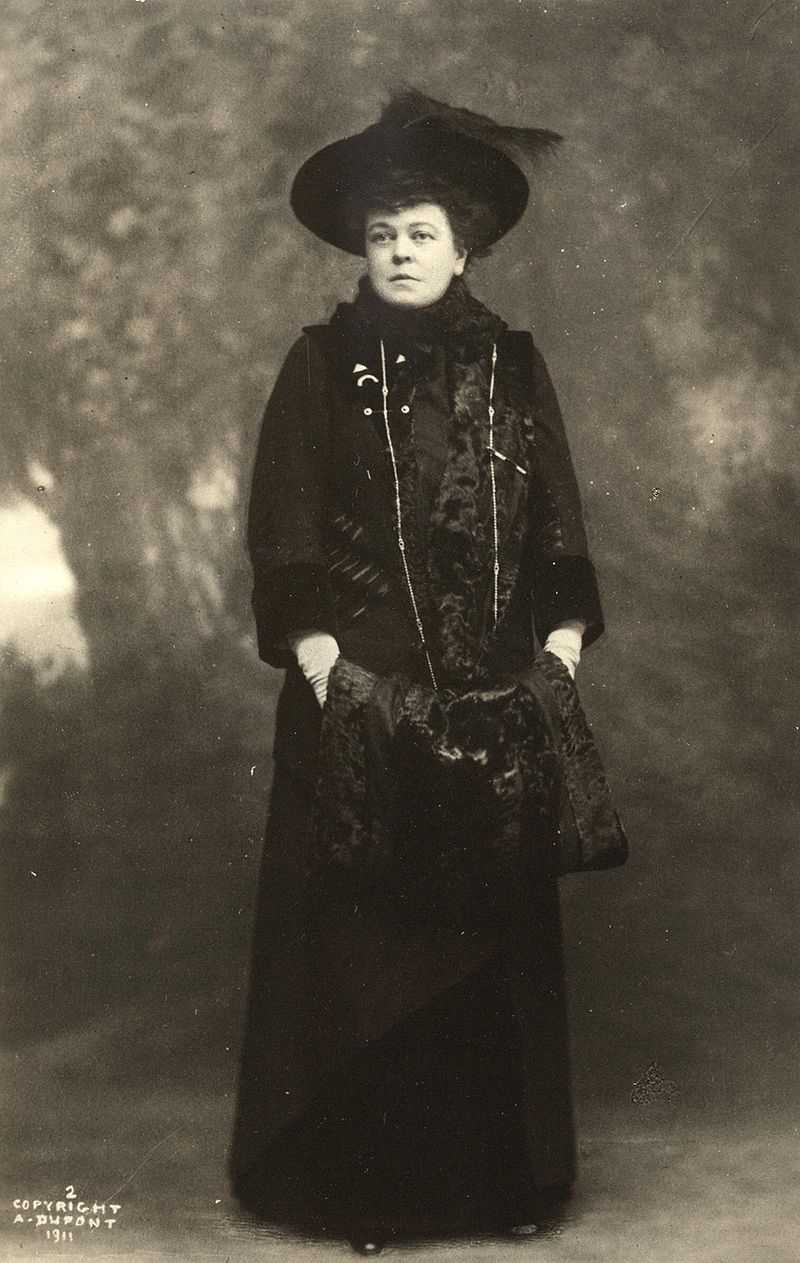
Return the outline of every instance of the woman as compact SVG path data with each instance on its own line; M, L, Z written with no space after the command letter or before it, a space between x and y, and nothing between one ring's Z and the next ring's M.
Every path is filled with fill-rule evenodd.
M602 633L602 616L563 425L544 362L527 334L513 333L467 291L464 269L520 219L528 197L527 179L506 150L513 143L534 154L559 139L548 132L505 128L411 92L394 99L377 124L312 156L295 178L291 203L300 220L327 243L367 258L356 301L340 304L327 325L309 327L290 351L268 404L258 450L249 512L255 612L260 656L286 671L276 722L275 770L257 918L250 1001L232 1164L234 1189L242 1205L267 1220L348 1237L357 1249L372 1254L393 1237L507 1231L542 1219L568 1192L575 1173L556 872L528 884L508 916L428 916L426 881L405 890L404 913L318 865L314 785L325 783L320 718L335 724L347 664L380 679L402 679L438 698L491 687L530 671L539 641L562 676L574 673L582 647ZM412 780L398 814L413 813L426 792ZM463 833L468 836L474 803L466 804Z

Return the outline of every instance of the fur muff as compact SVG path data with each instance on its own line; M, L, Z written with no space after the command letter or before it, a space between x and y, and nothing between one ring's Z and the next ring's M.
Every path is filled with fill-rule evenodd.
M332 672L322 726L321 772L317 788L316 861L348 886L359 901L369 901L384 918L477 924L506 916L511 901L532 877L553 876L558 869L558 826L563 778L554 737L543 707L530 691L514 683L483 691L441 696L396 676L380 678L340 658Z
M599 752L582 706L576 686L564 664L552 653L540 653L531 674L544 680L551 690L557 706L560 752L566 787L575 827L572 843L568 845L566 837L562 839L561 871L598 870L622 865L628 859L628 841L618 814L612 804L610 790Z
M574 871L609 868L626 862L627 838L613 806L601 760L572 678L560 660L546 652L517 681L490 689L440 695L397 676L379 677L341 657L332 671L322 725L320 770L316 799L316 867L388 919L452 920L472 925L510 915L516 897L523 901L530 882Z

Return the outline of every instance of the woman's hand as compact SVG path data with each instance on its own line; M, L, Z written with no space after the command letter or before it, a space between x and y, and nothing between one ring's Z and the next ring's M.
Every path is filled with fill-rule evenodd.
M582 636L586 626L581 620L571 620L554 629L548 636L544 645L544 650L556 656L565 665L574 680L580 658L582 645Z
M296 658L304 675L312 687L320 706L324 705L326 699L329 674L340 653L336 639L328 633L312 630L307 630L287 636L287 641Z

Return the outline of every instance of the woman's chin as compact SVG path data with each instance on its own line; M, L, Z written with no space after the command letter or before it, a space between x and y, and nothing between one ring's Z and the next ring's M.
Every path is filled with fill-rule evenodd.
M392 282L377 283L369 276L370 287L378 298L389 306L402 309L422 309L430 306L438 300L445 291L441 293L431 293L430 288L415 281L407 280Z
M379 295L387 304L397 308L410 309L421 309L431 305L435 300L426 295L417 294L409 290L389 290Z

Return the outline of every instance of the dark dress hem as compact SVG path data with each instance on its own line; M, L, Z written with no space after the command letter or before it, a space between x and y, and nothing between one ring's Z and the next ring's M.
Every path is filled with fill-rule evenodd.
M243 1208L258 1218L297 1231L346 1237L416 1238L501 1233L536 1219L553 1200L553 1190L535 1184L525 1127L524 1086L519 1032L512 992L501 957L483 965L354 1055L345 1075L316 1099L302 1115L287 1126L246 1174L239 1175L233 1190ZM561 1195L575 1173L561 1169Z

